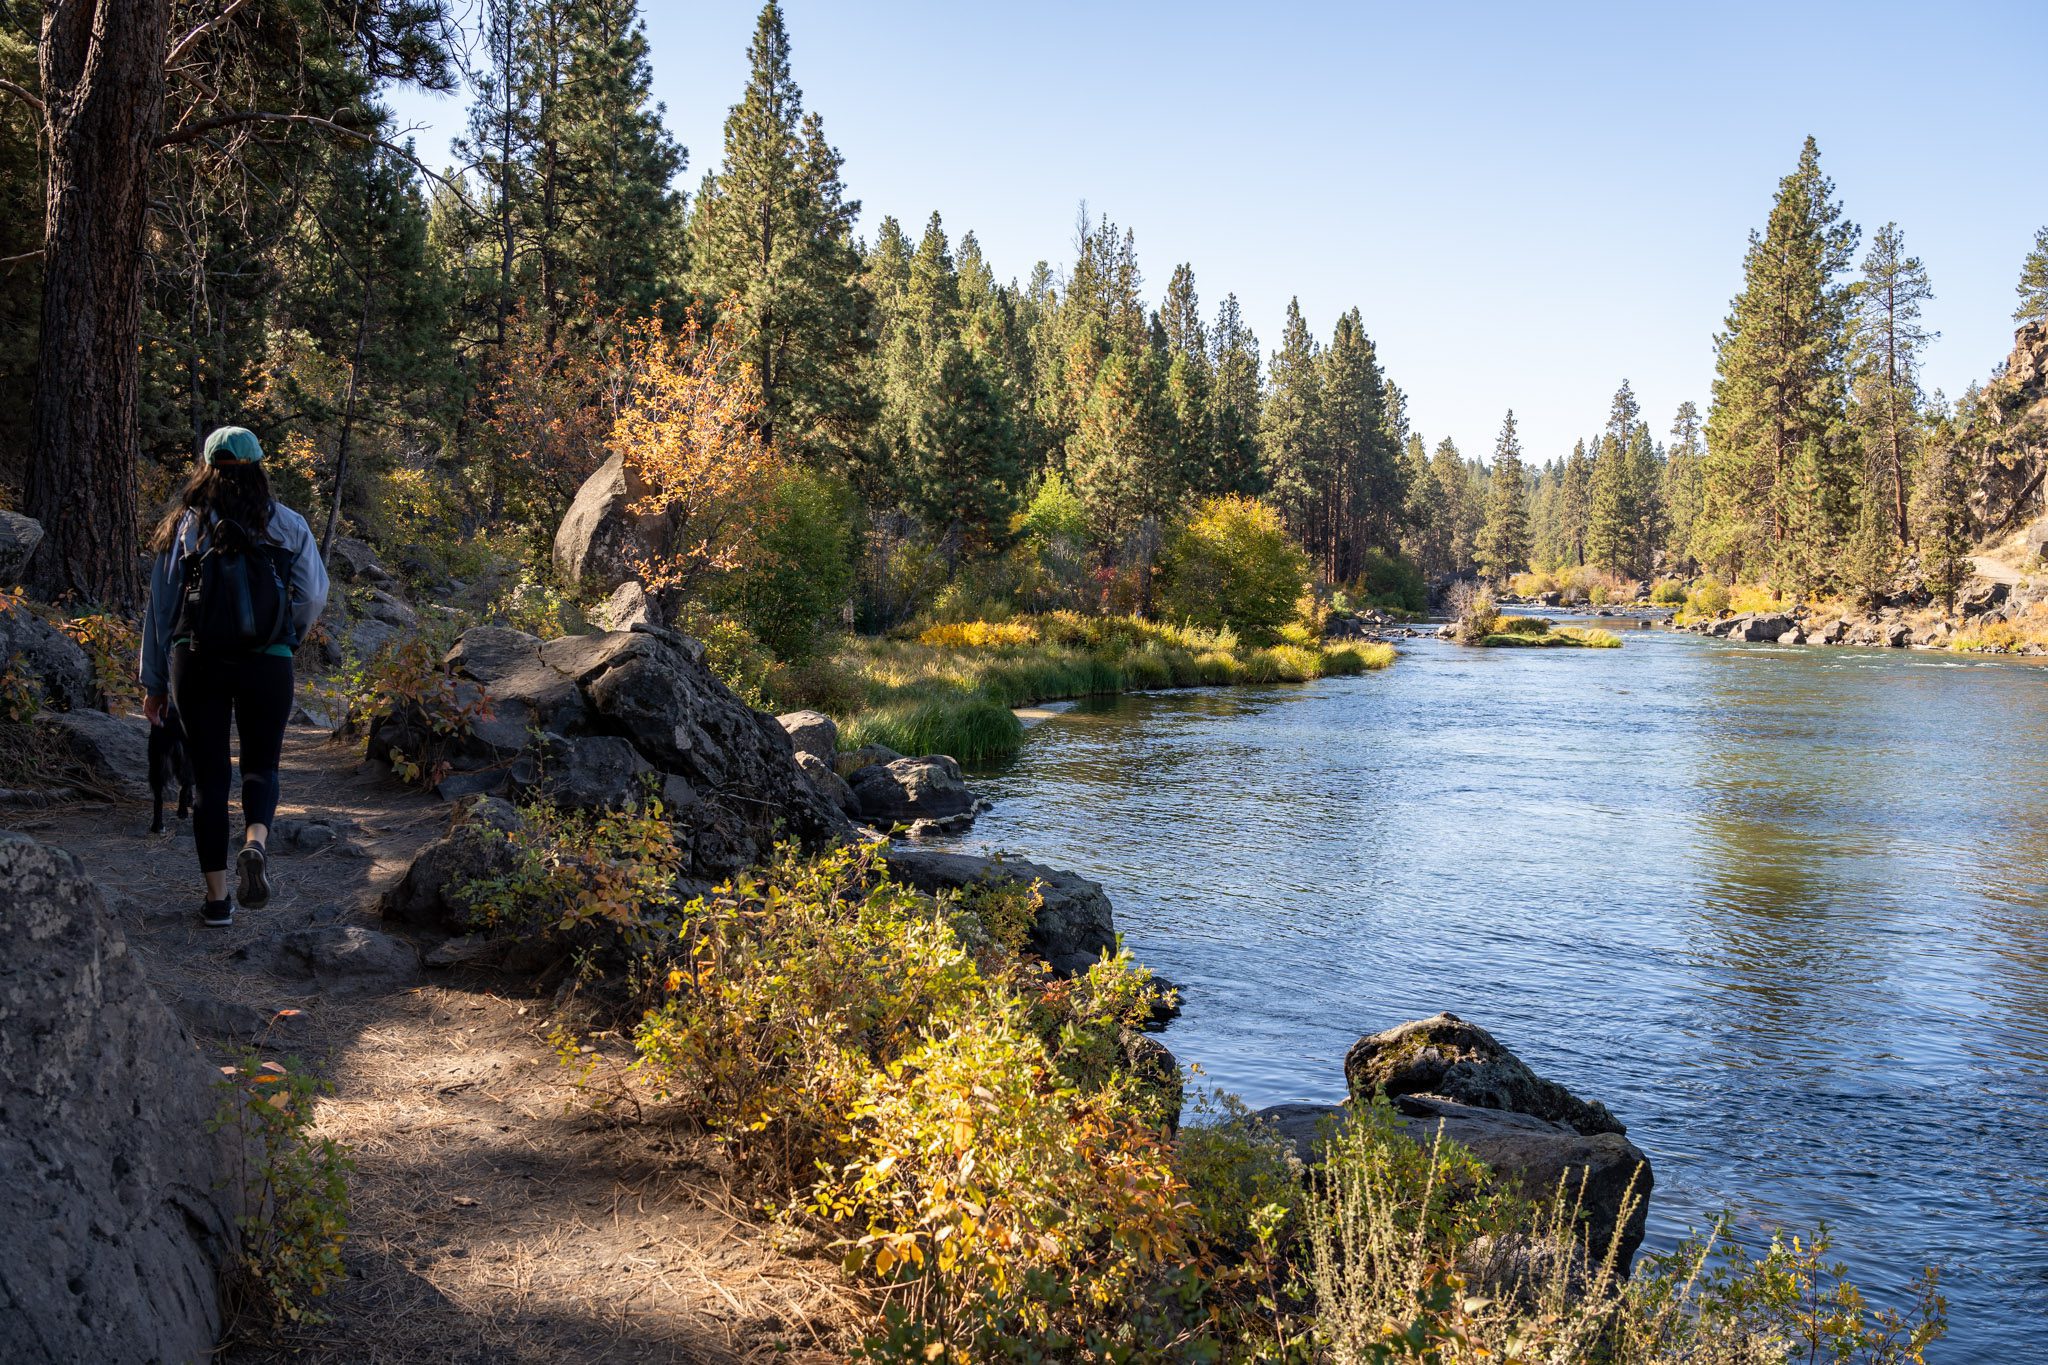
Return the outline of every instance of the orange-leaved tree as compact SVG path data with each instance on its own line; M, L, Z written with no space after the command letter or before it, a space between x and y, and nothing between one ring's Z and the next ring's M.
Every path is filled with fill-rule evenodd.
M621 455L640 494L631 510L663 527L658 550L636 566L648 588L672 589L694 598L709 576L743 568L756 544L754 533L779 464L755 426L760 406L759 378L743 354L733 325L741 307L734 297L721 309L717 323L706 330L693 312L679 337L666 338L652 332L644 339L635 390L611 429L611 449Z
M593 326L573 336L565 332L549 337L547 328L521 305L510 319L507 342L492 361L478 404L481 426L476 477L483 500L482 517L488 523L499 523L508 513L552 526L583 482L603 462L606 439L632 391L640 364L660 343L658 322L627 322L620 313L600 314L592 301Z

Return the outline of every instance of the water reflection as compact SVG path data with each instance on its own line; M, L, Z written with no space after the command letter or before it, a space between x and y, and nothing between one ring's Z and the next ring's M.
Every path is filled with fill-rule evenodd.
M1779 650L1646 632L1618 652L1474 651L1419 641L1390 673L1286 688L1164 695L1086 706L1034 730L1022 756L988 783L999 802L975 840L1082 870L1107 884L1130 946L1190 990L1169 1045L1254 1104L1341 1096L1341 1053L1359 1033L1446 1007L1482 1020L1543 1071L1609 1102L1660 1166L1651 1235L1667 1243L1716 1208L1735 1206L1751 1224L1832 1222L1863 1279L1890 1293L1924 1260L1950 1267L1956 1332L1937 1360L2025 1359L2048 1334L2048 770L2048 670L1884 652Z

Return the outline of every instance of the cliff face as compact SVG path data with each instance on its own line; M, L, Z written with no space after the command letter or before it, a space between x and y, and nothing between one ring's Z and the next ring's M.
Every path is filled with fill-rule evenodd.
M2048 382L2048 319L2023 324L2016 333L2014 347L2000 374L1984 388L1965 437L1980 455L1982 478L1980 516L1987 530L2004 531L2048 512Z

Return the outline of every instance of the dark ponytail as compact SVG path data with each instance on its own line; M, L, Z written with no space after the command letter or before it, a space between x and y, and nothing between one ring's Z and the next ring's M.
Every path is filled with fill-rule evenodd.
M256 540L270 541L270 525L274 504L266 474L261 463L226 461L218 464L202 464L173 499L152 540L151 549L158 554L168 550L177 540L179 527L187 511L196 513L201 525L213 518L239 523Z

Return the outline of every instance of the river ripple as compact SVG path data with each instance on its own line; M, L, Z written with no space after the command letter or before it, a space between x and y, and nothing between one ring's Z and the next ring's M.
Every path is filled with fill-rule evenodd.
M1165 1037L1179 1056L1252 1104L1342 1098L1342 1053L1359 1034L1447 1008L1485 1025L1541 1072L1609 1105L1657 1165L1650 1244L1662 1248L1724 1206L1750 1227L1830 1224L1860 1283L1891 1301L1922 1262L1942 1267L1954 1325L1936 1361L2048 1359L2048 670L2018 662L1732 644L1658 632L1629 635L1623 651L1484 651L1416 641L1392 671L1311 685L1142 696L1083 706L1033 730L1019 758L983 782L997 803L971 840L1084 872L1106 884L1129 947L1188 988L1185 1013Z

